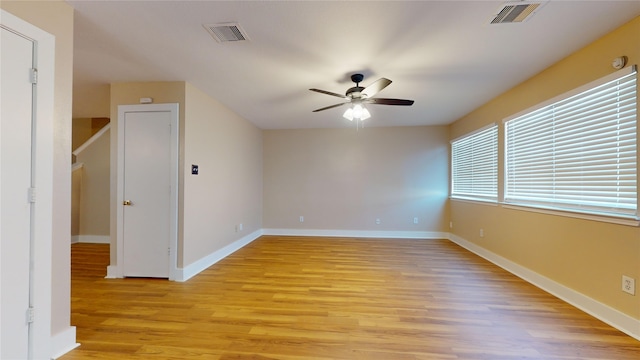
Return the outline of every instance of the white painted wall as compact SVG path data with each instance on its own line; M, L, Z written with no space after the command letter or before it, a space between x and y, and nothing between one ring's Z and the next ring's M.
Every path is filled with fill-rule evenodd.
M262 228L262 131L198 89L186 82L137 82L133 83L116 83L111 85L111 119L117 118L117 105L137 104L140 97L152 97L156 103L180 103L180 150L178 227L179 231L178 248L178 268L185 268L213 254ZM117 139L112 136L111 181L111 218L111 265L117 264L115 253L117 246L114 236L116 232L115 211L121 202L115 195L116 168L114 150L117 146ZM191 175L191 164L200 165L200 175ZM112 121L112 134L116 132L117 123ZM243 230L236 232L236 225L243 224Z
M183 251L183 266L185 267L208 255L213 253L241 238L262 228L262 131L198 89L186 83L184 139L184 159L183 166L184 176ZM199 164L199 175L191 175L191 164ZM236 227L242 223L244 229L236 231Z
M270 229L350 230L377 232L447 232L448 160L448 129L443 126L430 127L409 127L344 129L264 130L264 229ZM299 222L299 216L304 216L304 223ZM414 216L418 218L418 224L413 223ZM375 219L380 219L380 224L376 224Z

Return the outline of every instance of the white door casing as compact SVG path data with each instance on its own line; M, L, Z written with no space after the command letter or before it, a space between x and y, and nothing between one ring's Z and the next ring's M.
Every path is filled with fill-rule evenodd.
M3 10L0 10L1 46L0 105L0 230L0 315L2 319L0 330L0 358L21 358L38 359L51 357L51 280L52 228L53 118L53 91L55 40L53 36ZM37 70L38 76L37 83L33 84L30 73L32 68ZM31 326L27 325L29 307L34 308Z
M124 105L118 107L117 190L117 243L116 248L117 270L119 277L154 277L174 279L176 270L177 226L178 146L178 104L154 104L150 105ZM125 205L125 200L131 203Z

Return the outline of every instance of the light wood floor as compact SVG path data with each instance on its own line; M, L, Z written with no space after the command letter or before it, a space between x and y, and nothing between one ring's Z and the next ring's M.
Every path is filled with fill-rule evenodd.
M148 279L103 279L108 261L108 245L72 244L72 325L77 326L77 339L81 346L61 359L206 359L216 360L317 359L395 360L482 359L490 360L519 359L640 360L640 342L540 290L446 240L415 240L279 237L264 236L185 283Z

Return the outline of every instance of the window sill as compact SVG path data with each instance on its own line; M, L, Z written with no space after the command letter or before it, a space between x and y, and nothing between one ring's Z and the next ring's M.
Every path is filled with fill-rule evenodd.
M588 220L615 224L627 226L640 227L640 220L631 218L618 217L601 214L594 214L573 212L564 210L546 208L542 208L508 203L499 203L495 201L478 199L453 197L449 197L449 200L458 202L475 204L493 206L500 206L505 209L524 211L566 217Z
M640 224L640 220L635 219L603 215L598 214L580 213L568 211L552 209L533 207L522 205L510 204L502 203L501 206L506 209L539 213L573 218L589 220L610 223L621 225L638 227Z
M459 202L479 204L493 206L498 206L498 205L497 201L493 200L484 199L472 198L451 197L449 197L449 198L450 200Z

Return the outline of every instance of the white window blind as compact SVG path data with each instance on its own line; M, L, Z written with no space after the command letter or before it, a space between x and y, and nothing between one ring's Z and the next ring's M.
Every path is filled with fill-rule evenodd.
M452 152L452 175L451 196L455 198L464 198L489 201L497 201L497 138L498 128L495 123L489 127L455 140L451 142Z
M555 99L549 104L505 122L506 150L506 161L505 202L547 208L637 218L637 98L636 91L637 75L634 67L625 69Z

